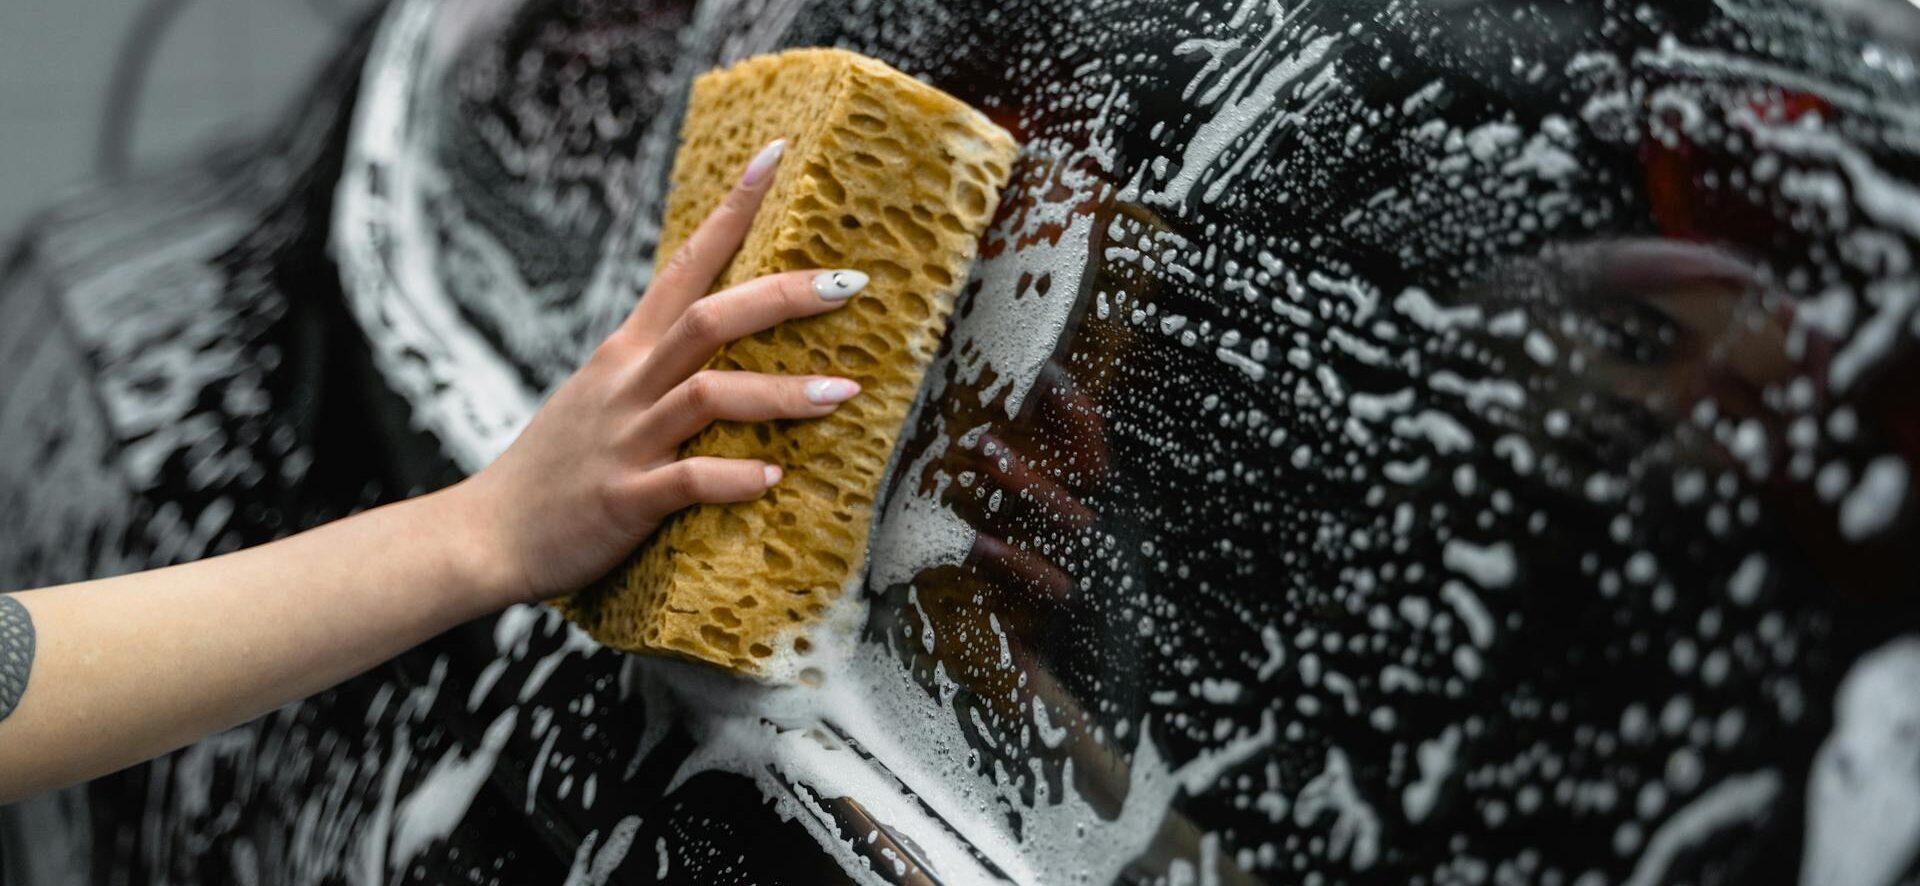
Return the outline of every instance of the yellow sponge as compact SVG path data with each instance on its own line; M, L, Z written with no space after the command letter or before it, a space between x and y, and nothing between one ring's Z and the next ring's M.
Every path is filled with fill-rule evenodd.
M807 49L754 58L696 79L682 133L657 261L664 261L719 202L751 155L775 137L790 140L776 177L744 245L717 283L716 290L776 271L847 267L870 274L870 286L840 311L793 322L728 346L709 366L781 374L837 374L857 380L864 391L828 417L802 422L715 425L686 444L682 454L764 459L787 470L785 479L760 501L692 508L673 517L607 582L555 604L602 643L626 650L702 660L748 675L773 676L809 650L804 629L818 619L864 559L872 503L905 416L1008 177L1018 147L1010 135L964 103L876 60L840 50Z

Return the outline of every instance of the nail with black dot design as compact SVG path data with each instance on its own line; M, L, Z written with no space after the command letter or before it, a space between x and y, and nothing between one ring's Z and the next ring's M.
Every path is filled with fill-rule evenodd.
M822 272L812 278L812 287L818 296L827 301L842 301L863 290L869 281L868 274L855 270L834 270Z

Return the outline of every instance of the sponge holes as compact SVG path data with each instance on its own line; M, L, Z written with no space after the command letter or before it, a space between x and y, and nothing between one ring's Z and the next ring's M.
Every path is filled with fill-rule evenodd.
M963 180L957 183L955 195L958 207L969 217L976 218L985 214L987 203L987 198L983 190L975 182Z
M817 160L807 164L804 170L805 179L812 183L817 194L829 205L840 205L846 201L846 189L827 165Z
M928 263L921 266L922 274L942 290L952 287L956 279L952 272L944 266Z
M738 635L715 625L707 624L699 627L699 633L703 642L711 648L718 650L729 655L739 655L740 639Z
M804 249L812 259L812 265L819 267L830 267L844 264L846 260L845 252L838 246L828 240L826 234L817 231L810 236Z
M868 260L862 269L875 279L889 286L903 286L913 280L913 274L904 266L883 258ZM877 227L872 229L876 233L886 229Z
M838 365L854 370L871 369L878 361L874 354L865 348L855 345L841 345L835 349L835 361Z
M908 240L916 249L928 252L935 250L939 245L938 237L910 213L898 207L890 206L883 208L882 215L885 221L885 227Z
M885 121L874 114L862 112L856 112L849 115L846 121L849 126L869 135L876 135L886 132L888 127ZM855 104L871 104L870 100L864 101L857 100Z

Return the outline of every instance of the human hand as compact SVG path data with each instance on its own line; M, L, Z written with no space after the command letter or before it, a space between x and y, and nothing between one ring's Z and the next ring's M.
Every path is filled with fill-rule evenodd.
M498 605L541 600L577 590L617 566L673 512L693 504L755 500L781 479L781 467L755 460L678 456L679 445L715 421L747 422L822 417L859 392L858 383L842 378L702 370L725 344L787 321L833 311L866 286L867 276L857 271L799 271L766 276L708 296L707 291L738 249L770 184L784 144L778 140L759 152L728 195L662 269L631 315L546 402L507 451L488 467L442 494L454 535L463 539L481 589Z

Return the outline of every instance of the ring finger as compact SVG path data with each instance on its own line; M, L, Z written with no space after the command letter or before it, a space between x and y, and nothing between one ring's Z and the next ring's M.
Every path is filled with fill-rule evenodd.
M673 447L696 434L715 421L748 422L821 417L832 412L840 404L859 393L860 385L848 379L826 376L786 376L745 372L706 370L689 377L643 413L635 433L637 438L655 446Z

